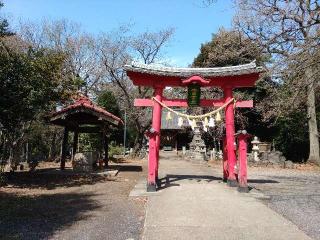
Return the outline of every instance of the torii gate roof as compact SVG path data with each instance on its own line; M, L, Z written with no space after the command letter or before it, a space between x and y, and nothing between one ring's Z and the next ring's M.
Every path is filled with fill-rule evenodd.
M150 65L134 63L130 65L125 65L124 67L129 77L135 85L146 86L183 86L183 81L193 76L200 76L209 83L204 86L215 86L222 87L226 86L237 87L253 87L255 82L259 77L260 73L264 72L263 67L257 67L255 61L248 64L224 67L206 68L182 68L168 67L156 65Z

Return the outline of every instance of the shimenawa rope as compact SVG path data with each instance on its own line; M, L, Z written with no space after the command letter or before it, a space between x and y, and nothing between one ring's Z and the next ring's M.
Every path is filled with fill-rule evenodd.
M235 100L236 99L232 98L228 101L218 108L212 111L205 114L199 115L190 115L178 112L174 110L158 100L154 97L152 97L152 100L158 103L163 107L167 109L168 111L172 112L181 117L184 117L190 119L202 119L208 117L217 113L227 106L232 102L235 102Z

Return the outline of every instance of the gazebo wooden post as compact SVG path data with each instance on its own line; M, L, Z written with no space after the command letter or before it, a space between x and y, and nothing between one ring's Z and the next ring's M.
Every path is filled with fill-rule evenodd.
M75 130L74 130L73 145L73 157L74 159L74 155L75 155L77 151L78 141L79 133L77 129Z
M148 170L148 176L147 191L152 192L152 191L156 191L156 181L158 177L159 152L160 148L160 140L161 118L161 114L162 108L160 104L156 102L155 101L153 106L152 123L152 128L154 129L155 133L155 134L150 135L149 146ZM163 87L161 86L156 86L154 89L154 96L157 100L161 102L162 100Z
M104 158L103 160L105 164L105 168L109 167L108 166L108 162L109 158L108 153L108 137L106 133L105 129L103 129L102 134L103 143L104 153Z
M69 130L67 127L65 127L64 132L62 145L61 150L61 156L60 169L63 170L65 169L65 162L67 151L68 140Z
M235 104L231 103L226 107L225 111L225 115L226 135L227 148L228 166L228 177L227 181L228 185L233 187L237 187L238 185L235 173L236 160L235 149L235 140L234 133L235 135L234 116L234 105ZM224 88L224 94L225 102L228 102L233 97L232 92L233 88L230 86Z

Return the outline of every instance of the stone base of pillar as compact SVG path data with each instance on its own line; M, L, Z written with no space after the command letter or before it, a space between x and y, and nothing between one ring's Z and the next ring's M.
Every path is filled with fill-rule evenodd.
M156 178L156 185L159 189L161 186L161 181L157 176Z
M238 187L239 186L237 181L235 180L228 179L227 181L227 185L231 187Z
M246 186L239 186L238 189L239 193L240 192L248 193L249 192L249 188Z
M156 192L157 191L156 186L155 184L147 184L147 192Z

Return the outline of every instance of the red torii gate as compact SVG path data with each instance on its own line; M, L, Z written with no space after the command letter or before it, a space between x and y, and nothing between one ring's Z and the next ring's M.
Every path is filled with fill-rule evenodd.
M158 176L161 120L162 107L157 101L161 102L169 107L188 107L188 102L184 99L167 99L163 98L163 89L168 86L173 87L181 87L196 83L203 87L218 87L222 89L224 93L224 98L219 100L205 99L200 100L200 107L219 107L231 101L233 97L232 92L234 88L253 87L263 69L256 66L255 62L248 64L227 67L207 68L175 68L141 64L126 65L124 68L126 70L128 77L132 80L134 85L154 88L154 97L158 101L148 99L135 99L134 106L139 107L153 107L152 122L152 130L149 134L148 180L147 183L147 191L156 191L156 183ZM253 107L253 100L247 101L237 101L235 104L231 103L227 105L225 110L226 140L226 152L227 164L223 164L229 169L224 169L224 177L229 186L238 186L235 173L236 157L234 144L235 140L234 111L234 107L249 108Z

